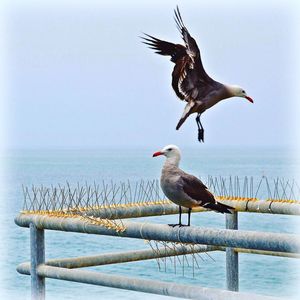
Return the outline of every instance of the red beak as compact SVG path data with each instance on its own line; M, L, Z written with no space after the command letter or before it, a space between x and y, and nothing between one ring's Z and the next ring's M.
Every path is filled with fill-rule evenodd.
M163 153L159 151L157 152L155 152L152 157L157 157L155 156L163 155Z
M251 97L247 96L245 97L249 102L254 103L253 99Z

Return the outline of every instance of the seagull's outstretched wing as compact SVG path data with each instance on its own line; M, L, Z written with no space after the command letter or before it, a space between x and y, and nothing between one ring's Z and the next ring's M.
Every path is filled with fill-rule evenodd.
M213 195L202 182L201 180L194 176L183 172L183 174L181 174L182 184L183 191L191 198L199 202L199 205L205 208L207 208L218 212L225 213L231 213L230 209L234 209L231 207L226 205L216 201L216 200Z
M147 37L141 37L144 41L142 42L150 47L148 48L155 50L155 53L166 56L171 56L171 61L175 63L186 54L186 49L183 45L171 43L166 41L161 40L150 35L146 34L144 35Z
M175 66L172 75L172 86L176 94L181 100L187 100L184 92L180 90L179 80L181 80L180 85L184 74L186 74L185 69L186 65L190 59L187 54L186 49L183 45L171 43L166 41L164 41L147 34L144 35L147 37L142 37L143 43L148 45L150 49L154 49L157 54L168 56L171 56L171 61L175 63Z
M178 29L182 36L182 38L185 44L186 50L186 54L188 55L190 59L188 68L192 69L196 68L197 70L198 76L200 75L204 81L209 81L213 80L209 77L204 69L201 58L200 51L196 42L194 38L191 36L183 22L178 6L177 6L176 10L174 10L175 17L174 18L175 21Z
M185 46L164 41L147 34L142 38L144 43L146 44L158 54L163 55L171 56L171 61L175 63L175 66L172 73L172 86L177 96L182 100L188 101L201 100L212 88L213 84L215 81L208 76L203 67L201 59L200 52L195 40L190 35L182 20L178 7L175 11L175 21L181 34L185 44Z

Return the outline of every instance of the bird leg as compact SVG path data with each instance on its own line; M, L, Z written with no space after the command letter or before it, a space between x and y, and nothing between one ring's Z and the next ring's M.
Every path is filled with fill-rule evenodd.
M201 114L199 112L196 118L196 122L198 127L198 141L200 142L204 142L204 129L201 123L200 118Z
M182 210L181 206L179 206L179 227L182 226L181 220Z
M190 226L190 222L191 212L192 208L189 208L188 211L188 225L186 226Z
M181 227L185 225L182 225L181 221L182 209L180 205L179 207L179 223L177 224L168 224L169 226L174 227L178 226Z
M186 225L182 224L181 218L182 214L182 209L180 205L179 207L179 223L177 224L168 224L169 226L174 227L178 226L181 227L190 226L190 222L191 210L193 209L189 208L188 213L188 225Z

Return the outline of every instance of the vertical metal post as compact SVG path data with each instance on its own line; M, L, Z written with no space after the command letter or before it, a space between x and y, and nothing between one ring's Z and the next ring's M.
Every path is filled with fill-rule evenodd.
M31 223L30 226L30 239L31 261L31 300L45 300L45 278L37 275L37 268L40 264L44 264L45 260L45 254L44 233L44 229L38 229L35 224Z
M239 271L238 254L233 248L227 247L226 250L226 281L227 289L231 291L238 291L239 289ZM233 212L232 214L226 214L226 229L232 229L237 230L238 228L238 216L237 212Z

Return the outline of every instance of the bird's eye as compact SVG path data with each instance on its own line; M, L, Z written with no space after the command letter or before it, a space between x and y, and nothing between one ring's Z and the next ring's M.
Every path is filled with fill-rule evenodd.
M242 93L245 93L245 90L242 90Z
M173 148L168 148L167 151L171 151L172 149Z

